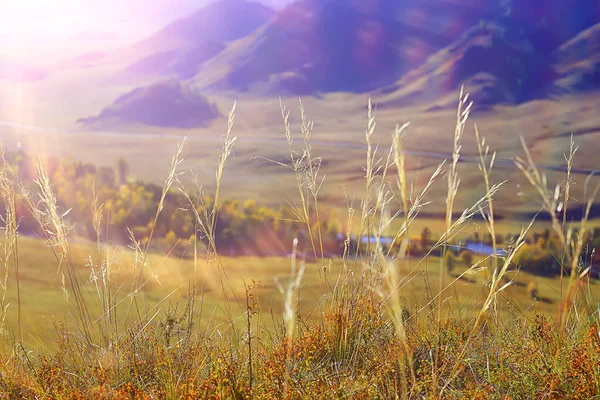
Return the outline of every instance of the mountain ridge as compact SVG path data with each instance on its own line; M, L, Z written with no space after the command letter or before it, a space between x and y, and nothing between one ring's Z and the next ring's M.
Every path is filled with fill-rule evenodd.
M540 44L541 37L549 31L545 24L558 17L555 9L537 12L519 1L506 8L501 1L457 0L407 0L401 4L385 0L347 1L298 0L277 12L244 0L220 0L172 23L136 46L149 46L153 53L130 64L124 71L132 76L147 75L159 82L175 78L182 87L197 90L204 95L242 93L265 97L284 96L320 96L333 92L373 95L382 107L398 107L421 104L432 110L454 106L456 90L464 85L475 101L476 110L486 110L498 105L515 105L536 99L555 99L563 94L600 89L598 46L600 27L590 23L600 19L600 12L576 22L571 21L559 32L549 36L548 42ZM234 23L247 13L231 11L237 4L252 10L249 26L239 27ZM558 6L566 15L580 15L580 11ZM169 41L178 43L178 50L168 49ZM196 26L199 21L210 20L211 26ZM223 26L216 23L219 17L229 19ZM554 4L562 4L560 0L550 0Z

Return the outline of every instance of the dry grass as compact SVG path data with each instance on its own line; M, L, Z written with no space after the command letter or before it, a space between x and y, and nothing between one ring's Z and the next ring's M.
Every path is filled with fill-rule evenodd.
M320 176L323 159L315 155L311 140L314 127L300 102L301 149L296 148L288 111L281 105L288 159L274 162L293 171L298 199L286 198L305 230L315 263L307 263L297 255L297 240L290 244L293 254L285 262L260 259L228 259L218 254L214 239L227 163L233 154L235 106L231 109L216 172L212 204L204 204L204 188L198 183L193 194L179 181L183 144L178 146L167 176L152 228L153 233L166 195L176 186L189 197L185 210L196 226L192 260L175 266L188 271L164 287L160 277L174 272L163 265L174 261L149 254L151 237L143 246L132 234L131 251L122 253L102 242L103 208L92 194L93 224L98 239L94 247L73 246L66 211L59 208L42 159L39 163L35 190L29 190L6 166L0 177L0 188L5 209L1 322L10 333L9 268L14 269L17 298L17 336L4 335L0 372L0 396L7 398L366 398L586 398L600 393L600 361L599 310L582 253L589 230L587 217L600 185L589 193L586 212L576 232L562 216L569 203L575 145L570 146L565 184L552 192L524 142L525 159L515 161L552 217L551 225L563 248L562 265L569 277L566 290L555 297L561 308L556 322L520 307L529 293L522 287L518 298L513 260L533 222L526 226L506 256L493 255L466 265L458 275L451 275L443 263L448 248L480 213L488 231L495 239L494 197L505 188L493 183L494 154L475 130L484 191L455 219L455 203L460 190L459 163L470 106L461 92L450 160L439 164L424 183L412 182L406 166L405 140L408 124L394 128L390 147L383 154L375 141L375 111L369 101L365 136L364 183L358 216L348 198L346 246L342 259L325 258L320 207L324 177ZM21 243L30 243L19 235L15 197L24 198L43 231L60 276L59 291L69 312L54 326L55 337L34 353L23 333L23 321L29 311L22 290L24 280ZM409 231L426 205L435 181L447 179L443 230L421 259L410 258ZM350 237L354 233L372 238L363 250L350 251ZM384 248L379 238L391 234L401 246ZM463 291L463 282L483 275L483 282ZM428 264L439 264L439 273L430 274ZM409 300L417 288L423 294L413 302ZM171 300L183 290L182 303ZM287 269L286 278L273 276ZM81 249L94 251L81 258ZM85 280L82 270L92 274ZM247 271L239 267L247 261Z

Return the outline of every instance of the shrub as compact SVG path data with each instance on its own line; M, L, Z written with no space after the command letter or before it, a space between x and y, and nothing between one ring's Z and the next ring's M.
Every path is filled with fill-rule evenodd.
M473 252L472 252L468 250L464 250L460 252L459 257L466 267L471 267L473 264Z
M455 267L455 262L456 262L454 254L450 251L446 251L446 252L444 256L444 264L446 267L449 274L451 274Z
M517 267L527 269L535 270L540 272L551 273L553 269L554 262L552 254L548 251L535 244L524 244L516 253L513 259L513 264Z
M537 283L534 281L530 281L527 287L527 291L529 295L532 299L537 301L540 299L539 294Z

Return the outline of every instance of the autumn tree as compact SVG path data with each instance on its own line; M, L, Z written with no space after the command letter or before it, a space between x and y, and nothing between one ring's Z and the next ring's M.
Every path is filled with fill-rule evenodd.
M121 186L127 183L128 176L129 172L129 165L127 161L123 158L121 156L117 161L117 176L118 182Z
M455 267L455 259L454 254L450 251L446 251L444 257L444 263L446 267L449 274L451 275Z
M423 252L427 252L429 249L429 242L431 237L431 233L430 228L426 227L422 230L420 238L420 246Z

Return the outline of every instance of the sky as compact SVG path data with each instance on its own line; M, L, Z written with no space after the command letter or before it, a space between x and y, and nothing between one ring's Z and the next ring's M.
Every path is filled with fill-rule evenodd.
M157 28L175 18L200 7L210 0L105 0L101 1L93 0L3 0L2 12L0 16L0 35L22 43L41 39L50 40L66 40L83 32L102 32L115 33L120 37L128 37L137 36Z
M105 47L117 46L140 39L159 29L175 19L189 14L213 0L33 0L0 0L2 4L0 16L0 56L19 59L27 58L33 53L38 55L62 57L69 53L85 50L93 51ZM273 8L290 2L290 0L259 0Z

